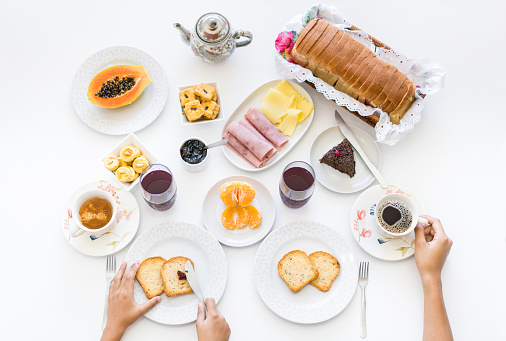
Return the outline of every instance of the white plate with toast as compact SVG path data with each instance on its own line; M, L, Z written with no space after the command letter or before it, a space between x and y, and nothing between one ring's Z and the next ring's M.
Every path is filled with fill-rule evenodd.
M189 258L193 261L196 274L204 297L214 297L217 303L224 293L228 275L227 259L220 243L206 229L190 223L174 221L168 221L150 228L137 238L130 248L125 259L129 268L136 260L141 262L147 258L159 256L167 260L173 257L181 256ZM162 293L162 301L144 315L148 318L161 324L176 325L188 323L196 321L198 308L198 299L193 293L169 297ZM134 288L134 298L137 303L142 304L148 300L139 282L135 279Z
M304 135L310 126L314 116L314 108L313 112L304 120L297 125L293 134L289 139L288 143L266 162L264 166L258 169L233 150L226 146L222 147L225 157L235 166L243 170L250 171L260 171L268 168L283 158L297 143ZM229 124L235 121L240 121L250 108L257 108L261 105L263 96L266 96L270 89L279 84L283 80L279 79L270 81L260 86L249 95L235 110L230 116L225 124L220 136L220 139L226 131ZM313 103L313 101L308 92L300 85L295 82L288 81L302 96L306 98L308 102Z
M350 244L335 230L319 223L307 221L295 221L274 230L261 244L256 255L254 267L254 281L258 292L263 301L273 312L289 321L305 324L317 323L328 320L341 312L351 300L355 292L358 281L358 263ZM320 291L312 285L306 284L298 293L293 293L278 273L278 263L284 255L293 250L301 250L309 254L316 251L324 251L334 256L340 264L340 271L327 292Z
M210 188L204 200L203 209L203 219L205 227L223 244L235 247L241 247L251 245L259 241L267 235L273 226L275 218L275 204L271 194L267 188L260 182L250 177L244 176L232 176L221 180ZM262 217L262 221L260 225L254 229L247 227L241 229L229 230L224 227L221 222L221 218L223 211L227 208L220 198L220 189L222 185L229 181L241 181L249 183L255 188L255 198L251 204L256 207Z

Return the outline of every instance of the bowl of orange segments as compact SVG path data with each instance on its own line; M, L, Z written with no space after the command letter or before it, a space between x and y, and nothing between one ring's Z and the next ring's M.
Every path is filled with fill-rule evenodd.
M275 205L271 194L261 183L252 178L244 176L236 176L223 179L211 187L204 200L203 211L203 218L205 227L222 243L231 246L237 247L250 245L262 239L269 232L273 225L275 218Z

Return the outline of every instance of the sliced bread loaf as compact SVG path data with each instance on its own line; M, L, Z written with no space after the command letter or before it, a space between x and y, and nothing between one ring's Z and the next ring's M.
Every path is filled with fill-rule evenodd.
M146 259L140 264L137 272L136 277L138 281L142 287L148 299L152 298L159 295L164 292L164 286L163 281L161 275L161 271L162 265L167 261L161 257L151 257Z
M185 257L180 256L171 258L164 263L161 269L161 275L165 289L165 293L168 297L173 296L185 294L193 292L193 291L184 275L184 279L180 279L178 272L179 271L185 274L185 264L189 259L192 264L193 269L195 264L190 259Z
M336 258L332 255L328 253L320 251L309 254L309 258L311 262L317 269L319 274L317 278L311 281L310 284L314 286L320 290L325 292L329 290L334 280L339 273L340 269L340 264Z
M283 280L287 283L292 292L296 293L308 283L318 277L318 270L313 265L305 252L298 250L294 250L284 255L282 259L278 263L278 273Z

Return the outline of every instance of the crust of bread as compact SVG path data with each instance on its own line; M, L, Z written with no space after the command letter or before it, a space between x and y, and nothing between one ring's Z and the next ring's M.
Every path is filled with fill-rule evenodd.
M180 280L177 271L185 272L185 264L189 259L192 264L193 269L194 268L194 264L192 260L186 257L179 256L171 258L164 263L161 269L161 275L164 285L165 289L165 293L168 297L190 293L194 292L186 279Z
M307 284L318 277L318 270L311 262L306 253L300 250L294 250L284 255L278 263L278 273L282 279L286 282L292 292L296 293L302 289Z
M333 282L338 275L340 271L340 264L338 260L332 255L326 252L320 251L312 253L308 256L313 265L318 269L319 276L309 283L324 292L327 292L331 287Z
M162 266L166 261L163 257L151 257L144 260L139 266L136 276L137 279L144 291L148 299L150 299L163 293L164 291L164 284L161 275L161 270Z

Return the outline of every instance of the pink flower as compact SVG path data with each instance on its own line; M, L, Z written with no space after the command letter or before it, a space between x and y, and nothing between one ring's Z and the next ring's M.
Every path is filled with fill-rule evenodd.
M369 237L373 234L372 233L370 230L366 230L365 227L362 231L361 235L364 237Z
M357 213L358 219L361 220L365 218L366 214L365 210L358 210Z
M68 214L69 218L72 218L72 213L71 209L68 209Z
M285 52L287 48L291 54L292 49L294 45L293 38L294 40L294 36L293 32L280 32L278 36L275 41L275 47L278 52L281 53Z
M399 191L398 189L395 193L405 194L404 193L403 191L399 189Z

